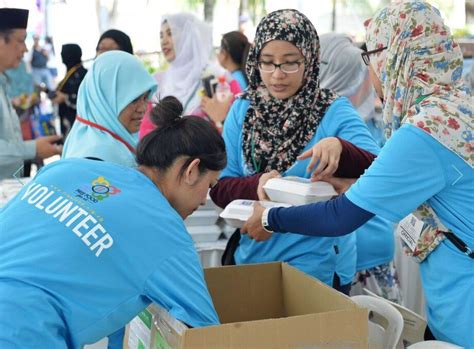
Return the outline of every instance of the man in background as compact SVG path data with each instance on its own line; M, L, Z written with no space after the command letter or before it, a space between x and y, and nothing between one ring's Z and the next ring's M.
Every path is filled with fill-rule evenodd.
M7 91L8 87L8 79L4 73L8 69L15 68L19 66L24 54L27 50L25 43L28 14L27 10L11 8L0 8L0 179L11 178L22 166L24 160L28 160L36 158L44 159L61 153L63 147L54 144L61 139L61 136L48 136L29 141L23 141L21 132L19 119L9 99Z

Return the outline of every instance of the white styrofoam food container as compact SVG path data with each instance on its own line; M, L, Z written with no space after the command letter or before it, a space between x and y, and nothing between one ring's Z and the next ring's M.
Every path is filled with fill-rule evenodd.
M266 193L271 200L276 202L287 203L293 205L302 205L314 202L323 201L327 201L332 197L338 195L333 186L329 183L321 181L316 182L312 182L308 179L299 177L288 176L290 177L275 178L269 179L263 187Z
M224 210L220 215L225 220L227 224L236 228L241 228L243 225L252 214L255 201L253 200L235 200L228 204ZM266 208L279 207L290 207L291 205L283 203L264 201L257 201Z
M218 214L216 211L212 210L205 210L199 209L193 213L184 220L186 227L197 226L205 226L214 225L216 222L218 218Z
M215 225L203 226L191 226L187 228L188 231L195 243L210 242L214 242L218 240L221 234L221 230L218 226L214 224Z

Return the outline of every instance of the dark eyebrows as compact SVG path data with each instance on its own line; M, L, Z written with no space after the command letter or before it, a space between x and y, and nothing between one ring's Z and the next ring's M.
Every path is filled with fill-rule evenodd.
M283 57L294 57L302 55L300 53L292 52L290 53L283 54ZM260 57L271 58L275 57L274 56L273 54L265 53L261 53Z

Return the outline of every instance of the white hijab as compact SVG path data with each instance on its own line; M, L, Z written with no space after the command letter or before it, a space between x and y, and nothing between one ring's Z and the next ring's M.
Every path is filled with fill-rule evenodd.
M201 83L201 76L206 66L209 62L212 51L212 30L211 26L197 19L194 15L186 13L168 15L163 17L162 23L166 21L170 27L176 56L163 76L158 87L157 98L159 99L169 96L174 96L183 104L184 110L184 115L192 112L198 108L200 104L200 99L197 92Z

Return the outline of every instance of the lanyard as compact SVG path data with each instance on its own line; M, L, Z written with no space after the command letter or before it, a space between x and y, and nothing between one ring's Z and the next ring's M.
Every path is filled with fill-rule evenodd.
M259 159L258 164L255 158L255 148L254 131L254 127L252 127L251 134L251 160L254 167L254 169L256 173L260 173L261 159Z
M100 125L92 122L88 120L82 118L78 115L77 114L76 119L76 120L82 123L107 133L117 140L123 144L134 154L136 153L135 149L130 144L115 133Z
M466 244L466 243L453 233L451 232L443 232L443 233L448 240L459 250L466 255L472 259L474 259L474 251L471 250Z

